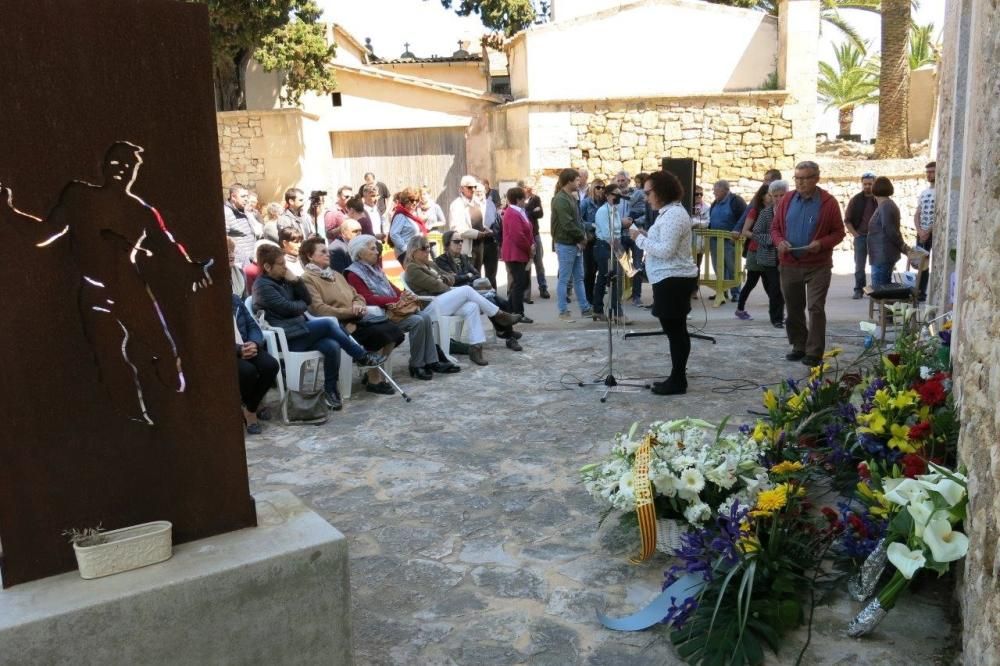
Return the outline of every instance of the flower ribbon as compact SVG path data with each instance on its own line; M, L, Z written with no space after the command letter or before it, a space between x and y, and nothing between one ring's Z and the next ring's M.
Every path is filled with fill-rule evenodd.
M649 479L649 465L651 457L651 448L654 441L652 435L647 435L643 440L636 451L633 469L633 475L635 487L636 509L642 543L642 551L637 555L629 560L634 564L638 564L650 558L655 550L656 542L656 517L651 486Z
M620 631L638 631L646 629L663 621L670 611L671 607L677 605L677 601L697 596L705 584L700 575L686 574L666 588L644 608L631 615L618 618L613 618L597 610L598 620L609 629Z

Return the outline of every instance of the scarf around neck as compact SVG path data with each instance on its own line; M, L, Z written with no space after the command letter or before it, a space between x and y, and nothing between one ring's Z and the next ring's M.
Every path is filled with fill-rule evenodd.
M344 270L355 273L365 284L371 292L377 295L396 298L397 294L389 280L382 271L362 261L355 261Z
M313 263L311 261L305 265L305 269L309 271L317 274L322 278L328 280L332 280L335 272L332 268L328 267L324 269Z
M401 205L397 205L393 212L393 217L401 214L408 218L417 224L422 235L427 235L427 228L424 222L411 211Z

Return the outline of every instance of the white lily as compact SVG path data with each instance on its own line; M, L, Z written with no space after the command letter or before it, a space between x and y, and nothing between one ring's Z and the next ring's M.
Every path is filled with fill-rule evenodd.
M690 468L684 470L680 476L678 488L690 492L698 493L705 487L705 479L702 473L698 469Z
M886 499L901 506L905 506L913 501L925 500L929 497L925 488L917 480L908 478L898 483L890 484L888 479L884 484L885 494Z
M947 478L942 478L934 482L926 481L922 480L918 482L925 488L938 493L948 502L949 507L953 507L959 503L965 496L966 491L965 487L958 483Z
M624 497L634 498L635 492L635 480L632 472L628 471L621 476L618 483L619 489L619 493Z
M935 508L933 502L928 499L923 500L913 501L907 506L907 510L913 519L914 523L916 536L921 537L925 527L934 514Z
M932 518L928 523L922 535L923 540L930 549L934 560L940 563L952 562L965 556L968 550L968 537L962 533L953 530L949 519L943 518Z
M896 542L889 545L886 552L889 561L907 580L911 579L916 572L926 564L926 559L922 550L910 550L905 544Z

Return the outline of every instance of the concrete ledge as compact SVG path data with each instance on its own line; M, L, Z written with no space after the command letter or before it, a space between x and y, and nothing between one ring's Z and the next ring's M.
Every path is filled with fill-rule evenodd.
M84 580L75 572L25 584L0 592L0 662L7 664L289 664L352 664L348 554L346 538L287 491L256 495L259 526L174 547L173 558L163 563L101 579Z

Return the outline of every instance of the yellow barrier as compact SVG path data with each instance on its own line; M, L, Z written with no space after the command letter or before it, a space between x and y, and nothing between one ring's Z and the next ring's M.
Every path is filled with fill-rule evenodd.
M699 267L699 285L710 287L715 290L715 295L713 307L718 307L727 301L726 295L729 289L740 287L743 282L743 247L745 239L741 236L734 241L730 232L724 231L704 229L694 229L693 233L703 241L703 266ZM711 250L711 242L712 238L727 240L734 244L734 256L733 279L724 279L725 271L725 242L716 242L715 247L717 257L715 262L720 274L715 274L712 269ZM696 264L698 260L698 251L692 249Z

